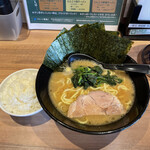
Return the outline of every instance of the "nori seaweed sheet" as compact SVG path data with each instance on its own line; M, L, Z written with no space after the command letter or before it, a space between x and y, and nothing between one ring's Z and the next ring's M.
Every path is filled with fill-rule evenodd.
M52 69L56 69L54 68L58 66L53 60L54 59L50 59L53 57L49 56L49 53L46 53L43 63L44 64L46 64L46 66Z
M51 68L51 65L54 69L55 67L56 66L52 66L53 63L57 64L56 67L64 62L68 55L72 53L78 52L90 55L91 56L102 62L107 63L123 63L129 50L130 50L132 43L129 39L125 38L119 37L119 32L105 31L104 26L104 24L96 23L92 24L86 24L81 26L77 25L73 26L70 30L68 30L64 28L59 34L51 45L47 51L47 53L51 53L52 54L48 54L54 62L49 65L46 63L50 62L45 60L45 59L49 59L49 57L45 57L48 55L45 56L43 64Z
M66 28L63 28L57 36L56 39L63 34L68 31Z
M63 50L63 48L60 44L58 40L56 40L51 44L51 48L52 46L55 51L56 56L57 55L61 62L62 62L66 54ZM57 50L56 51L56 49L57 49Z
M73 27L72 26L70 30L68 30L65 28L63 28L57 36L55 40L63 34L74 30L78 28L85 28L91 26L89 27L95 28L99 28L101 30L105 30L105 28L104 23L101 23L101 24L97 22L96 23L90 24L85 24L81 26L80 26L77 24L76 23ZM110 32L111 32L111 31L110 30Z
M63 39L61 35L57 40L58 40L59 44L60 44L64 54L65 54L66 56L67 52Z
M53 60L53 61L57 66L61 64L61 62L56 53L52 46L52 45L48 48L47 52L47 56L49 56L50 59ZM45 58L43 59L49 58L47 57ZM46 62L48 62L47 60ZM50 60L49 59L49 61L50 61ZM45 64L45 63L44 62L44 64ZM46 63L46 65L47 65L47 64ZM55 67L55 66L54 65L54 67Z
M68 34L72 34L72 40L71 38L72 44L73 49L74 47L74 51L75 51L79 50L81 54L82 53L87 54L94 57L98 60L105 63L122 63L125 59L127 53L130 48L131 44L131 41L128 39L119 37L109 32L108 32L94 28L88 27L90 28L85 28L81 30L79 29L78 28L73 31L68 33ZM79 42L76 42L77 41Z
M67 54L69 54L75 52L72 46L72 42L71 37L70 38L68 33L70 32L68 32L63 34L62 33L61 37L60 37L56 40L60 40L60 38L62 38L65 49Z

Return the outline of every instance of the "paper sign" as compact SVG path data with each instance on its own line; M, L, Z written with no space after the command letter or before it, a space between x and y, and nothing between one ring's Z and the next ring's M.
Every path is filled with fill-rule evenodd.
M65 27L69 30L73 25L77 24L81 24L93 23L97 22L106 24L105 25L105 29L107 30L116 31L118 27L120 17L123 4L124 0L23 0L28 25L29 29L43 29L60 30Z
M54 1L46 0L39 0L39 7L40 11L63 11L63 0L52 0Z
M103 13L101 12L105 13L103 12L108 13L115 13L117 0L106 0L108 1L104 0L93 0L92 7L92 12L96 12Z
M66 0L66 11L71 12L89 12L90 6L90 0Z

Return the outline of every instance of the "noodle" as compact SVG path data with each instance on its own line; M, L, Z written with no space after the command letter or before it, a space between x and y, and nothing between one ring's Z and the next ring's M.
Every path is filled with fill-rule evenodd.
M128 90L128 88L124 85L119 85L118 87L118 91L119 89Z
M81 95L85 94L84 95L89 93L92 90L101 90L109 93L113 95L117 95L118 94L118 90L120 89L127 90L129 89L124 85L118 85L117 89L112 88L111 86L105 83L104 83L99 87L95 87L97 88L91 87L90 86L89 90L83 90L83 88L82 87L78 88L75 89L74 87L70 88L64 90L61 97L61 101L66 104L69 105L73 102L74 102L75 99L79 93L79 91ZM69 85L71 85L72 84L71 79L72 78L67 78L66 84L67 83ZM62 86L66 85L65 84L65 81L64 80L60 80L60 81L55 82L58 83L62 83ZM56 99L56 93L60 92L58 91L63 87L59 87L56 92L54 92L53 94ZM73 94L72 96L67 98L67 91L68 93L72 92ZM113 73L114 75L114 72Z
M110 75L115 75L117 74L113 71L109 71L110 73Z
M65 84L64 80L61 80L56 82L57 83L62 83L62 86L66 85Z
M85 121L83 121L80 119L74 119L81 124L85 124L89 121L88 120L85 116Z
M80 91L82 88L83 87L79 88L74 89L74 88L69 89L65 89L62 94L61 99L63 103L67 104L71 104L75 99L77 95ZM75 92L71 97L67 98L66 99L67 93L65 93L69 91L70 92L74 92L75 90Z
M84 94L84 90L81 90L80 94L82 94L80 95Z
M51 77L51 79L49 83L49 93L52 101L58 110L65 116L67 116L68 111L70 104L71 104L78 99L77 98L81 95L87 95L89 92L99 90L109 93L115 96L119 99L123 106L127 111L128 112L132 105L134 100L134 87L129 77L125 72L121 71L110 71L111 76L112 75L116 75L122 79L123 79L123 82L114 86L104 83L99 86L100 87L95 87L89 86L86 90L81 87L74 88L74 87L71 80L72 75L71 71L67 71L69 72L54 72ZM112 122L112 120L115 121L121 118L123 116L118 115L114 116L106 115L107 116L101 115L94 116L93 114L93 116L89 116L78 118L74 118L73 120L81 124L95 125L99 125L106 124ZM102 74L107 74L108 70L104 69ZM90 67L89 63L88 64ZM92 64L91 67L93 66Z
M68 77L66 83L68 84L72 84L70 77L69 79Z
M66 98L66 94L63 93L61 97L62 102L69 105L74 101Z
M102 85L101 87L95 87L97 88L90 87L91 90L98 90L102 89Z
M110 86L105 83L103 84L99 87L96 88L90 87L90 89L95 90L101 90L105 92L109 93L113 95L117 95L118 93L118 91L112 88L110 87L112 86Z
M58 93L61 88L61 86L54 92L53 93L53 94L56 99L56 96L57 98L56 93ZM58 81L56 82L57 84L62 83L62 86L65 86L65 81L63 80ZM54 82L53 80L52 82Z
M60 107L61 111L65 113L65 111L66 113L68 109L66 105L64 104L62 103L64 102L59 102L58 105Z

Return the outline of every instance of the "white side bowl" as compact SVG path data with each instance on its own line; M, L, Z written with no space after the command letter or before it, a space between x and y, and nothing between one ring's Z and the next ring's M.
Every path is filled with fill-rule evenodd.
M25 74L27 73L29 75L28 73L36 72L37 75L38 69L35 69L31 68L29 69L23 69L15 72L6 77L1 83L0 86L0 108L6 113L12 116L19 117L25 117L34 115L38 113L43 110L41 106L38 109L31 112L26 113L28 112L26 112L21 114L15 113L12 112L8 110L3 106L2 99L2 93L8 85L9 82L11 82L11 80L15 80L12 78L16 78L16 76L22 73L22 74L25 73ZM15 83L13 83L14 88L15 87ZM16 88L12 89L11 90L16 90L14 89ZM36 92L35 91L35 96L36 96ZM22 81L23 80L21 80L20 85ZM6 90L5 93L7 92ZM17 84L19 84L18 82ZM10 91L12 92L14 91ZM38 97L34 97L36 98Z

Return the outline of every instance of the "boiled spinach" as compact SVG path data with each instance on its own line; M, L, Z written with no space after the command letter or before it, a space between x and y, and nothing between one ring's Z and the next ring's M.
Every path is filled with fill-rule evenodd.
M94 87L98 87L103 83L105 83L113 86L114 85L118 84L116 83L121 83L123 80L119 78L115 75L111 75L109 70L108 72L107 70L107 74L105 75L101 74L103 73L103 71L100 66L89 67L79 66L79 67L73 70L74 75L73 75L71 79L73 84L75 88L79 86L80 87L84 86L82 87L85 89L86 89L90 86Z

